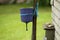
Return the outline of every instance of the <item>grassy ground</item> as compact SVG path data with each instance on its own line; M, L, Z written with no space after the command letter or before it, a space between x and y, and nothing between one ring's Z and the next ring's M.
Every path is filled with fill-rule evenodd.
M25 28L25 23L22 23L21 21L20 14L18 13L20 13L19 9L23 7L28 7L24 5L0 5L0 40L31 40L31 35L32 27L32 23L29 23L28 25L28 29L30 30L26 31ZM43 28L43 24L47 22L51 22L51 11L49 7L40 7L38 13L37 26L37 40L43 40L45 30L44 32Z

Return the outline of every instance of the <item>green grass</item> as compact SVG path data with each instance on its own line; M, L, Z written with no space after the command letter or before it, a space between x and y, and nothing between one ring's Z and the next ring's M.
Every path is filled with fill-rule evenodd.
M0 5L0 40L31 40L32 27L32 23L29 23L28 26L28 31L25 30L25 23L21 22L20 13L19 15L20 11L19 9L23 7L28 7L24 5L19 5L15 4L17 5ZM37 25L37 40L43 40L45 33L45 31L43 29L43 24L45 24L47 22L51 22L51 12L50 7L40 7L38 12Z

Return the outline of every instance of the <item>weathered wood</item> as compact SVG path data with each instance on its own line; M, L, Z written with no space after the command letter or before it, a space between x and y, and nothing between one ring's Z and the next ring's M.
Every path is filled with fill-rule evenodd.
M52 7L52 13L59 18L60 18L60 12L56 7Z
M54 14L53 17L53 18L56 23L57 26L57 23L60 27L60 20L58 18L58 16L57 18Z
M58 9L60 10L60 3L59 2L55 0L54 2L54 6Z
M56 33L55 34L55 38L58 40L60 40L60 36Z
M46 32L45 31L45 36L46 40L54 40L55 34L55 29L53 24L48 23L44 25L44 29Z
M60 3L60 0L55 0L59 3Z
M58 40L58 39L60 36L60 27L53 19L53 22L55 26L55 32L56 30L55 34L55 38ZM59 36L56 37L56 32L58 36L59 34Z
M60 0L54 0L54 6L52 6L52 23L54 24L55 28L55 40L60 40Z
M50 30L46 31L46 34L47 40L54 40L54 39L55 35L54 37L55 33L54 35L55 31L56 30Z
M60 36L60 27L59 26L55 24L55 29L56 33Z

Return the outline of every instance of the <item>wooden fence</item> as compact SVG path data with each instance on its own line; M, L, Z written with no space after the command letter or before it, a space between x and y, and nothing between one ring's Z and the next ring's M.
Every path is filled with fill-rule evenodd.
M60 40L60 0L53 0L52 3L53 4L52 7L52 21L55 26L55 40Z

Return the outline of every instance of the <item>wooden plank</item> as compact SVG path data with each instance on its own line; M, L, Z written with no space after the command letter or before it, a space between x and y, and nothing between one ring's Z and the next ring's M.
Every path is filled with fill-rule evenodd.
M55 40L57 40L57 38L55 34ZM56 31L54 32L56 33Z
M60 10L60 3L55 0L54 2L54 6L58 9Z
M54 13L60 20L60 11L57 10L56 7L52 7L52 13Z
M58 40L60 40L60 36L56 33L55 34L55 38Z
M60 20L53 14L52 18L54 19L56 23L60 26Z
M60 36L60 27L58 26L59 25L54 22L56 21L53 21L54 26L55 24L55 29L59 36Z
M57 40L56 36L55 39L56 40Z
M52 12L52 17L56 22L56 23L60 25L60 15L59 11L52 11L53 13ZM53 6L53 9L51 10L56 10Z
M59 40L58 39L56 36L56 31L55 33L55 40Z
M57 30L55 31L59 36L60 38L60 35Z
M55 26L55 32L56 30L55 35L55 40L60 40L60 0L54 0L54 6L52 6L52 22Z
M56 0L56 1L60 3L60 0Z

